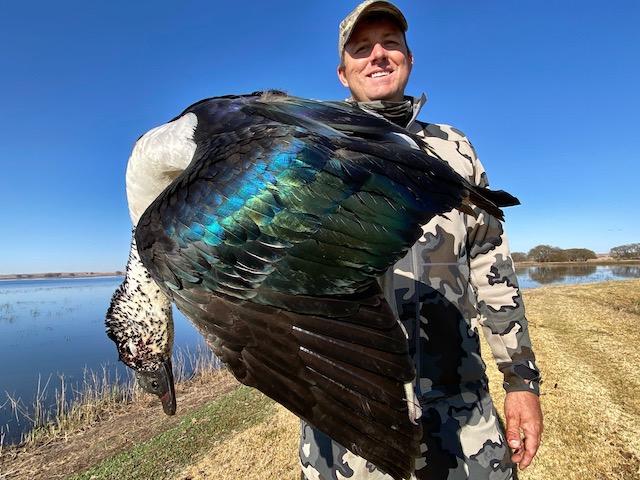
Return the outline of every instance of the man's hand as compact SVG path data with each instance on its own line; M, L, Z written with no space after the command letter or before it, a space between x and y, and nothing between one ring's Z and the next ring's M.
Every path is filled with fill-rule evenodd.
M508 392L505 399L504 409L506 421L506 434L508 445L512 448L513 452L511 459L514 463L518 464L520 469L524 469L529 466L539 447L543 428L543 417L538 396L533 393L524 391Z

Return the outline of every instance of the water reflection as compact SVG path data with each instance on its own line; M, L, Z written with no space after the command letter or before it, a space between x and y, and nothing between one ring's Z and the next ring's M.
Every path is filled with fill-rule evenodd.
M625 266L615 266L611 267L613 274L617 276L628 278L640 278L640 265L627 265Z
M529 274L531 279L541 284L546 284L562 282L569 276L582 277L592 275L596 272L596 265L567 266L563 265L561 266L541 266L531 267Z
M519 282L521 288L533 288L544 285L555 284L568 284L597 282L628 279L633 278L640 278L640 264L614 265L601 265L577 264L575 265L554 265L516 266L516 272Z

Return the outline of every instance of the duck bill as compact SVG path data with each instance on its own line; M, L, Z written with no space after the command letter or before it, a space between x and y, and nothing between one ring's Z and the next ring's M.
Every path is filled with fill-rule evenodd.
M139 384L144 390L159 397L165 414L170 415L174 415L177 407L176 400L173 374L172 373L172 364L170 358L160 364L159 368L152 372L141 372L139 375Z

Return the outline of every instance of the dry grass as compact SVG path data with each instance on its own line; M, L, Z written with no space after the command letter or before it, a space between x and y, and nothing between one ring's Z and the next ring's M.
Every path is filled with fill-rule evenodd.
M14 417L30 428L21 437L20 445L27 449L52 442L96 423L118 411L122 404L135 401L140 397L139 390L135 388L133 374L124 379L110 376L107 370L105 366L100 373L86 368L83 372L83 380L78 384L71 384L63 375L59 375L56 382L50 377L45 381L39 380L36 388L35 397L31 404L27 404L20 399L7 394L7 399L0 408L7 408ZM0 448L2 446L5 433L0 427ZM53 401L49 401L50 391ZM4 447L11 449L11 445Z
M260 480L267 479L290 480L300 480L300 471L297 456L299 429L299 419L282 406L277 405L275 412L268 420L241 432L210 450L202 459L184 470L178 478L182 480Z
M545 417L545 430L541 447L533 465L522 473L521 480L546 479L640 479L640 380L636 373L640 365L640 279L606 283L544 287L524 292L531 333L539 364L543 372L542 404ZM501 404L503 398L498 374L491 368L492 389L497 404Z

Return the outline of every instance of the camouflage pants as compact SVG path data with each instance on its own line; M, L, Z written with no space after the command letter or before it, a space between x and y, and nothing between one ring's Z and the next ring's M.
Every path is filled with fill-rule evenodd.
M423 409L422 422L425 431L421 447L423 456L417 460L415 478L421 480L431 479L462 480L506 480L515 478L515 469L510 461L510 453L506 443L503 430L488 392L482 391L469 392L422 405ZM301 426L300 457L303 480L339 480L346 479L369 480L393 480L390 476L379 471L370 463L352 453L303 421Z

